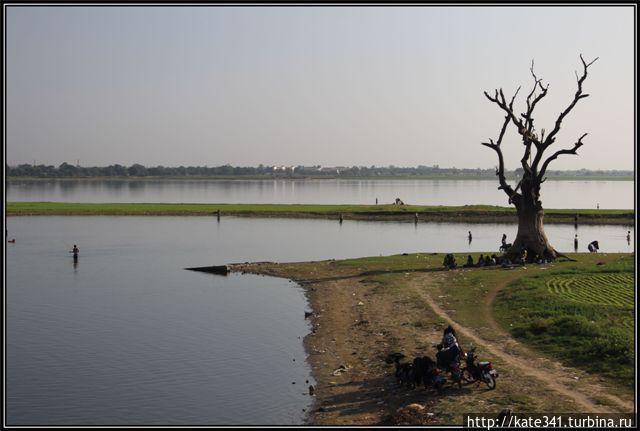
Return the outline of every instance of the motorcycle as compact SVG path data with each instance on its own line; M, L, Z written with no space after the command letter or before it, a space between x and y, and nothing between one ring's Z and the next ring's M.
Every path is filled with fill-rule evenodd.
M487 361L477 361L477 357L475 354L475 346L470 351L466 353L465 367L462 372L462 376L465 381L469 383L476 382L484 382L488 387L491 390L495 389L496 385L496 378L498 377L498 373L491 362Z

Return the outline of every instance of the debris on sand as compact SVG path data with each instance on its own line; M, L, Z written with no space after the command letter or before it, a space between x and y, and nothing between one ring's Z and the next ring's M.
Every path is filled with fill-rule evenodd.
M339 367L333 371L332 374L334 376L338 376L348 371L349 367L342 364Z
M416 403L412 403L404 407L399 408L395 413L386 417L382 420L381 425L432 425L437 422L433 413L427 411L426 405Z

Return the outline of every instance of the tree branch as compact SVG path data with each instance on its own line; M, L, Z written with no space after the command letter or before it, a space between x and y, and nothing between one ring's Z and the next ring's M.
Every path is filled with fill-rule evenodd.
M504 173L504 158L500 147L508 125L512 119L511 115L506 115L497 140L495 144L491 138L489 143L481 143L497 152L499 164L495 174L498 176L500 186L499 189L503 190L511 201L516 193L506 181ZM511 101L511 105L515 98L515 94Z
M598 60L597 56L592 62L587 63L584 59L581 53L580 58L582 62L583 66L583 73L581 77L577 79L577 83L578 87L573 100L565 110L561 113L557 119L553 130L549 134L544 142L545 148L552 144L555 140L555 136L559 131L563 120L571 111L580 99L586 98L590 95L586 94L582 94L582 85L585 80L587 76L588 67Z
M536 154L536 156L532 164L532 169L535 171L542 159L543 153L549 146L555 142L555 137L559 131L563 120L571 111L575 106L579 100L587 97L590 95L582 93L582 85L586 78L587 77L588 67L598 60L598 56L588 64L583 57L580 53L580 58L583 65L583 73L579 78L576 71L577 86L577 90L572 101L564 111L560 113L556 121L553 129L542 142L542 143Z
M576 155L579 148L583 145L582 140L589 133L584 133L574 145L574 147L570 149L566 149L557 151L552 155L546 159L538 175L538 181L542 182L543 177L546 171L549 164L559 156L565 154L571 154Z
M546 96L549 85L545 87L542 84L542 79L538 79L534 71L534 61L532 60L531 68L530 69L532 76L534 79L534 85L526 100L527 104L527 113L522 115L525 119L525 124L527 131L531 133L534 131L532 114L534 110L536 105L542 98ZM535 92L538 87L540 88L541 92L539 95L535 96ZM531 97L535 97L533 101L531 101Z
M519 86L508 105L507 103L502 89L496 90L493 98L485 90L484 95L491 101L497 104L507 115L511 121L515 124L518 129L521 129L523 125L521 121L517 118L513 112L513 104L517 95L521 88Z

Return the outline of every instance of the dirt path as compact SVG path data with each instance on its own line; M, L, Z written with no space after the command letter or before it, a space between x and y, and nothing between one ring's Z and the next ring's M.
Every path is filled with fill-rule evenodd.
M633 412L634 408L633 402L629 402L609 393L604 387L591 382L583 382L579 385L575 385L576 381L575 375L584 375L584 372L564 366L558 363L542 358L536 353L523 346L501 329L493 317L491 310L492 305L498 292L502 286L497 286L491 290L483 303L481 312L486 315L489 324L499 337L498 341L488 341L479 336L475 331L460 324L439 306L422 287L425 283L412 283L412 286L438 316L455 326L459 333L483 347L492 354L498 357L510 366L518 369L523 374L543 382L551 389L571 399L584 408L586 412L594 413ZM593 397L605 397L616 406L605 406L595 401Z

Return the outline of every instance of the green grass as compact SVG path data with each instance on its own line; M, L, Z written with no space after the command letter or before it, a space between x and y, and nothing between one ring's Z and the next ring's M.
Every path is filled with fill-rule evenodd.
M594 304L611 305L619 307L633 307L634 294L633 285L633 274L629 273L620 273L608 274L594 274L556 276L546 281L547 289L550 293L559 295L568 300L581 303Z
M485 205L444 206L390 205L317 205L295 204L190 204L156 203L77 203L55 202L7 202L6 215L212 215L218 210L227 215L268 216L307 217L338 217L341 213L345 216L375 217L380 216L410 217L417 212L423 219L443 217L449 220L457 218L466 221L494 221L498 218L515 218L515 208ZM612 222L621 221L630 224L635 216L633 210L547 209L545 213L547 222L559 221L572 222L575 214L579 214L581 221Z
M583 262L557 267L546 272L515 280L499 292L495 304L496 317L515 337L540 350L562 359L568 363L613 379L625 385L633 385L634 361L634 256L610 255L609 260L603 265L594 264L593 257L583 257Z

